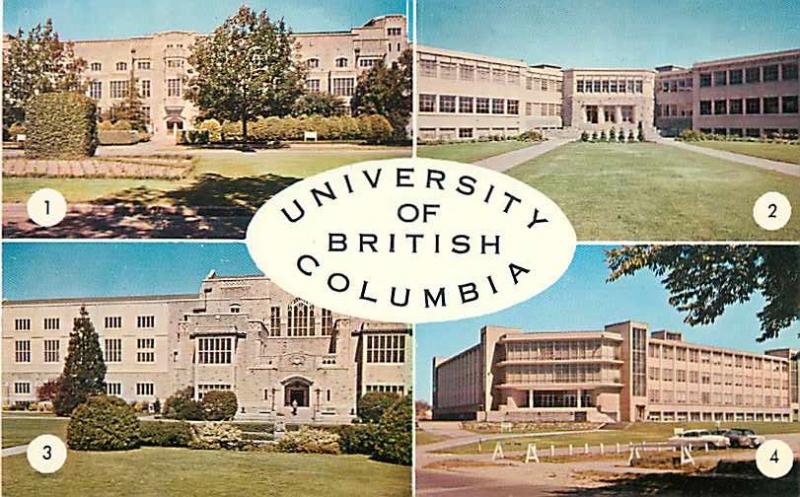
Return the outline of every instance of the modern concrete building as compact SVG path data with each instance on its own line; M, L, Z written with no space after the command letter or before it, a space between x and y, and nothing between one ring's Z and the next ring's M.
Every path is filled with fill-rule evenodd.
M198 294L19 301L4 301L2 324L3 351L2 394L4 404L36 401L36 389L44 382L57 378L63 369L72 324L84 304L101 342L107 369L107 392L129 401L151 402L165 399L179 389L192 386L198 399L208 390L233 390L238 396L239 416L270 419L283 414L288 421L348 423L354 416L357 398L371 391L409 393L411 384L412 345L410 328L406 325L368 322L314 306L285 292L263 276L220 276L212 271L202 282ZM298 409L294 415L292 405L296 402Z
M688 128L717 133L755 137L777 134L796 135L800 128L798 66L800 50L795 50L699 63L688 69L670 65L651 69L566 69L553 65L528 65L525 61L505 59L424 46L417 49L416 66L418 81L418 136L421 141L472 139L493 135L512 136L533 129L542 130L552 135L575 137L581 132L622 131L626 133L641 126L646 137L654 137L657 131L664 135L675 135Z
M170 31L145 36L117 39L74 41L75 54L87 62L85 77L89 82L88 95L97 100L100 111L107 112L127 95L131 73L135 77L152 130L156 133L164 133L177 129L192 128L199 111L186 97L186 86L194 71L188 62L192 46L203 34L185 31ZM408 46L405 16L397 14L378 17L370 20L362 26L343 31L312 33L296 33L296 55L307 68L307 88L311 91L327 92L341 97L347 104L354 91L358 75L380 60L387 64L393 63Z
M601 331L525 332L519 329L488 326L482 328L480 344L449 358L435 358L433 373L433 413L435 419L474 419L492 421L590 421L603 422L626 421L798 421L798 361L796 353L788 349L770 350L763 355L684 342L680 333L668 331L649 332L647 323L627 321L606 326Z

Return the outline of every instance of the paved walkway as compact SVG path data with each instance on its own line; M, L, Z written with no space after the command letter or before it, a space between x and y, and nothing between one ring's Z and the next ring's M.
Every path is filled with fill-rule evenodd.
M26 453L28 445L23 445L5 448L2 449L2 457L7 457Z
M657 140L658 143L664 144L689 151L739 163L792 176L800 177L800 166L792 164L755 157L731 152L713 149L690 144L685 142L667 138L662 138Z
M526 162L563 145L574 140L565 138L552 139L521 149L488 158L475 162L475 164L500 172L504 172L519 164Z

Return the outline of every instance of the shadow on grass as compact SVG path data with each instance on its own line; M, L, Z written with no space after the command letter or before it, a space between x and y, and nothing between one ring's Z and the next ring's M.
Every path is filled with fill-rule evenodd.
M30 237L35 238L228 238L239 239L244 237L250 218L264 202L299 179L271 174L255 177L232 178L214 174L204 174L191 184L169 191L152 190L144 187L128 189L92 201L88 209L70 212L58 225L48 228L36 226L26 219L6 219L3 229L4 236L10 238Z
M600 482L607 485L597 488L575 488L554 493L554 495L565 497L609 497L650 495L667 496L702 496L749 497L753 496L788 497L797 497L800 493L800 472L797 460L792 471L785 477L778 479L770 479L760 474L753 461L745 461L727 462L723 461L710 471L690 473L665 473L633 475L610 475L600 478Z

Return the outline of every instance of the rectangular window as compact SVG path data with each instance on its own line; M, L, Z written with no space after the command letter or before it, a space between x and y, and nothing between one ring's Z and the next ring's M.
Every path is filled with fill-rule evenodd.
M139 60L141 61L137 61L137 69L142 70L150 70L151 68L151 62L148 60Z
M763 73L762 78L764 82L769 82L778 81L779 67L778 65L769 65L763 67Z
M137 341L137 363L155 363L155 338L139 338Z
M746 114L761 114L761 100L758 98L747 98L746 101Z
M492 69L492 81L496 83L503 84L505 84L506 80L506 71L501 69Z
M548 91L549 85L549 81L546 79L541 79L541 90L544 91Z
M380 392L381 393L394 393L404 395L405 389L403 385L366 385L366 393Z
M181 97L182 89L182 83L181 79L167 79L167 97Z
M151 81L149 80L141 80L140 83L140 96L143 98L150 98L151 96Z
M60 319L58 318L44 318L43 323L44 330L59 330L60 328Z
M118 382L106 382L106 394L112 396L122 396L122 384Z
M778 97L764 97L763 100L763 114L775 114L779 113L779 101Z
M44 363L58 363L60 359L59 354L60 343L59 340L44 340Z
M198 362L201 364L230 364L232 361L232 338L226 337L204 337L198 339Z
M117 80L110 82L110 98L127 98L129 91L129 80Z
M469 139L473 138L473 128L459 128L459 138L465 139Z
M272 306L270 316L270 336L281 336L281 310L280 306Z
M712 104L711 101L700 101L700 115L709 115L713 112L711 112L712 108L711 109Z
M176 69L184 67L184 60L182 59L169 59L166 64L168 68L171 68Z
M15 319L15 330L18 331L29 331L31 328L31 320L28 318L17 318L19 319Z
M465 97L461 96L463 97L459 97L459 113L473 113L473 108L474 108L473 104L474 100L473 97Z
M717 71L715 72L714 73L714 85L717 86L723 86L727 85L727 71Z
M435 112L436 108L436 95L426 94L419 94L419 112Z
M323 308L321 311L321 336L328 336L332 335L333 331L333 320L331 311Z
M436 61L430 60L420 60L420 72L422 76L435 78L437 75L437 65Z
M759 83L761 80L761 69L762 68L758 67L745 68L745 79L746 83Z
M475 78L475 67L470 65L461 64L459 67L459 78L464 81L473 81Z
M371 334L366 337L367 339L366 354L368 363L405 363L405 335Z
M583 93L584 91L584 81L582 80L578 80L576 84L576 92L579 93Z
M636 80L635 83L635 93L643 93L643 81L641 80Z
M504 114L505 110L505 99L492 99L492 114Z
M478 97L480 98L476 98L476 113L481 114L489 114L489 108L490 102L488 98L482 98Z
M137 328L144 328L149 329L155 327L155 316L151 315L145 316L137 316Z
M105 329L118 329L122 327L122 316L108 316L104 318Z
M518 115L519 113L519 101L517 100L508 100L507 103L507 113L511 115Z
M98 81L91 81L89 88L89 97L95 99L102 99L102 82Z
M798 63L787 63L781 65L782 71L782 80L786 81L793 80L791 81L798 80Z
M440 77L443 79L455 80L457 77L457 67L455 63L441 62L440 65Z
M122 339L114 338L116 339L105 339L104 342L105 347L104 350L104 361L107 363L118 363L122 362Z
M782 99L782 113L787 114L794 114L798 113L798 96L783 96Z
M19 340L15 342L15 362L20 363L31 363L31 351L30 340Z
M319 93L320 91L320 80L318 79L308 79L306 82L306 88L308 92L313 93Z
M361 58L363 59L359 59L359 66L362 67L373 67L378 61L377 59L373 59Z
M439 112L444 113L456 113L456 97L449 95L439 95Z
M714 101L714 114L718 115L723 114L727 114L727 101L723 99L724 100L718 100Z
M203 398L205 393L211 391L227 391L231 390L231 384L198 384L198 397L201 401Z
M31 393L31 386L29 382L14 382L14 393L20 395L27 395Z
M742 114L743 110L743 103L742 99L731 99L728 104L728 108L729 114Z
M146 397L154 396L155 392L153 383L136 383L136 395Z
M711 73L702 73L699 75L700 83L699 82L700 87L709 87L711 86L712 78Z
M339 96L352 96L354 91L354 78L334 78L332 81L332 91L334 95Z
M729 70L729 85L737 85L742 84L743 80L743 69L738 69L734 70Z
M400 36L402 32L402 28L398 27L389 27L391 28L387 28L387 32L388 36Z
M94 72L97 72L102 70L102 64L98 62L92 62L90 65L90 70Z

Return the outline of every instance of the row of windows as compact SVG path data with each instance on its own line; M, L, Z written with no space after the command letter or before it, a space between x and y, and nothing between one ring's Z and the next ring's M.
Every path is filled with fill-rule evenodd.
M738 99L700 100L700 115L712 115L712 109L714 115L723 115L730 114L734 115L745 114L798 114L798 96L771 97Z
M313 305L309 304L301 299L296 299L287 306L287 317L286 330L287 336L293 337L306 336L315 336L317 332L316 328L317 310ZM333 331L333 321L332 312L327 309L321 308L319 317L320 319L320 336L330 336ZM269 330L270 336L281 336L281 327L282 323L280 306L272 306L270 316L270 326Z
M109 82L109 94L110 98L126 98L129 94L130 84L130 80L115 80ZM99 99L103 98L103 83L100 81L93 81L89 83L88 92L88 97L95 99ZM139 80L139 96L142 98L151 98L151 80ZM169 90L171 84L176 84L178 89L178 94L168 96L180 96L180 79L168 79L167 81Z
M693 114L693 109L689 106L680 106L676 104L655 104L655 117L691 117Z
M151 60L140 60L136 62L136 68L139 70L151 70ZM115 63L115 71L128 71L128 63L123 61L119 61ZM98 62L91 62L89 66L90 71L97 72L102 71L102 63Z
M649 349L649 356L653 358L670 359L676 358L679 361L686 361L694 363L703 363L707 364L743 367L747 369L760 369L786 372L788 369L788 364L777 360L771 360L766 358L703 350L681 347L664 346L657 344L650 344Z
M745 136L755 138L765 137L772 138L778 135L796 139L798 136L798 128L742 128L700 128L701 133L732 136L740 137Z
M600 383L610 383L617 384L621 382L621 373L618 367L602 366L598 364L556 364L552 365L511 366L506 369L505 379L507 383L575 383L581 382Z
M481 138L493 136L517 136L519 133L519 128L514 127L504 128L466 128L439 128L437 133L437 128L419 128L419 136L421 140L433 140L439 138L449 140L457 137L463 139Z
M699 78L699 83L700 87L706 87L715 86L739 85L744 83L751 84L765 82L788 81L798 81L798 63L784 63L738 69L724 70L700 73Z
M510 99L509 100L496 98L470 97L458 97L450 95L438 95L438 108L437 105L437 95L425 94L420 94L419 99L419 106L420 112L426 112L457 113L499 114L519 115L519 101Z
M137 328L144 329L151 329L155 327L155 315L142 315L137 317ZM122 328L123 321L121 316L106 316L103 321L105 329L117 329ZM31 318L18 318L14 320L15 331L27 331L31 330ZM57 330L61 329L60 318L43 318L43 330Z
M506 344L506 360L558 360L581 359L620 359L620 347L607 345L603 347L601 340L571 340L567 341L543 341L512 343Z
M678 79L662 80L660 85L657 87L663 92L673 92L690 91L693 86L693 78L684 78L682 79Z
M750 375L732 375L728 374L699 372L697 371L675 370L668 368L649 367L649 380L684 383L688 382L697 384L710 385L710 384L732 386L759 387L778 389L789 389L789 381L787 376L768 378L754 377Z
M332 78L331 82L330 93L336 96L348 97L354 95L355 83L355 78ZM317 93L321 91L320 83L320 79L308 79L306 82L306 90L313 93Z
M439 62L431 60L421 60L419 65L420 73L424 77L466 81L489 81L500 84L520 85L523 77L519 71L464 64L459 64L452 62ZM529 76L524 76L526 90L562 92L563 84L561 79Z
M765 407L783 407L788 406L788 397L784 396L770 395L745 395L741 394L731 395L726 395L716 392L679 391L674 393L670 391L649 390L648 395L649 402L660 403L695 404L712 405L762 406Z
M367 384L366 387L366 393L380 392L381 393L395 393L401 395L405 394L405 385L383 385L385 384L377 385L371 385Z
M155 388L153 383L149 382L138 382L136 385L136 396L155 396ZM32 390L30 382L14 382L14 393L18 395L27 395L31 394ZM107 382L105 388L107 394L110 395L121 396L123 390L122 383L118 382Z
M383 60L379 58L360 58L358 61L358 67L365 68L371 68ZM345 57L339 57L335 59L334 64L336 68L347 68L349 65L349 59ZM316 69L320 67L320 59L316 58L311 58L306 60L306 66L310 69ZM392 52L392 44L389 44L388 49ZM397 50L400 51L400 44L397 44Z
M601 80L577 80L576 85L576 93L643 93L643 79L603 79Z

